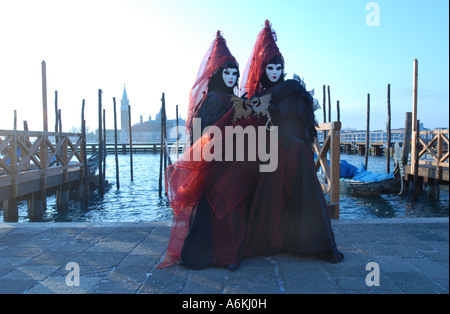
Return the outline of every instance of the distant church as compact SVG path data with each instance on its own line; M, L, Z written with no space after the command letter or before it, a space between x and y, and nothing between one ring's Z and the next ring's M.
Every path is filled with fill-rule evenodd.
M155 120L152 120L150 115L148 121L143 121L143 117L141 114L139 123L132 125L132 131L133 143L159 143L161 140L161 109L160 112L156 115ZM120 142L125 143L129 142L129 101L125 86L124 87L123 95L121 101L121 127L119 135L120 137ZM176 141L176 119L166 119L167 140L170 142ZM179 133L184 134L185 123L184 119L178 118Z
M129 128L129 101L127 95L125 85L124 87L123 96L121 102L121 129L122 131L130 129Z

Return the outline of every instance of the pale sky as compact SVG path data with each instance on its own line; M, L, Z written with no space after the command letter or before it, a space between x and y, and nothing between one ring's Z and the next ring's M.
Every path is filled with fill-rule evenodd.
M449 127L449 2L445 0L385 0L372 2L360 0L319 0L315 1L291 0L274 1L262 0L204 0L178 1L126 0L52 1L48 0L16 1L0 0L0 129L13 129L13 111L17 110L19 130L23 127L23 120L27 120L30 130L43 130L42 110L41 62L45 60L47 67L47 82L49 130L54 130L54 92L58 90L58 105L62 112L63 131L81 126L81 100L86 99L86 119L90 131L96 130L98 121L98 89L103 89L103 106L106 110L107 128L113 129L113 96L119 109L125 83L132 113L132 123L138 123L141 113L146 121L150 115L154 118L161 106L161 96L164 91L168 117L175 118L175 105L179 105L180 116L186 117L189 91L193 84L201 61L217 30L222 31L232 53L238 61L242 73L264 20L269 19L278 35L278 46L286 61L287 79L295 73L305 80L308 89L315 89L317 98L322 104L322 85L331 86L332 120L336 120L336 101L340 100L342 128L366 129L366 94L371 93L371 130L385 129L387 118L386 100L387 84L391 84L392 128L404 127L405 112L412 111L413 62L416 57L419 62L419 93L418 116L427 128ZM323 122L322 110L316 110L318 122Z

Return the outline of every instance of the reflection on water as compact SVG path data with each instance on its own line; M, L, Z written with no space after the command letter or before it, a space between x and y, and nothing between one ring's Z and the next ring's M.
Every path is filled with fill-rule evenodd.
M44 216L44 221L67 222L114 222L163 221L171 219L172 215L172 211L166 197L159 198L159 155L155 154L133 154L133 181L130 180L130 155L119 155L119 177L120 189L116 189L116 180L115 159L113 154L107 155L106 168L106 178L111 185L102 196L96 191L91 194L89 200L89 207L84 210L77 200L70 200L69 205L69 210L62 213L58 212L56 208L56 196L51 196L47 198L47 210ZM25 202L19 208L19 221L29 221Z
M120 190L116 188L115 157L111 153L107 156L106 171L106 178L112 184L104 195L100 196L97 192L92 193L89 200L89 205L88 209L83 209L79 202L75 200L70 201L69 210L63 213L56 212L56 196L47 197L47 210L44 217L44 221L55 222L126 222L149 221L163 221L170 220L172 216L172 211L166 198L160 198L158 194L159 182L159 162L160 158L158 154L133 154L133 183L130 179L130 155L119 155L120 178ZM449 195L448 186L442 188L439 201L429 201L425 193L414 203L410 196L386 195L378 197L368 197L348 195L342 192L340 196L340 217L344 219L367 218L437 217L448 217L449 207ZM386 166L386 157L379 157L369 156L368 170L376 172L385 172ZM341 158L358 167L364 160L364 156L342 154ZM25 201L19 205L19 222L29 222Z
M413 201L411 196L386 195L378 196L354 196L341 193L340 206L340 218L396 218L419 217L448 217L449 207L448 191L444 196L442 192L441 197L439 201L430 201L425 194L421 195L418 201Z

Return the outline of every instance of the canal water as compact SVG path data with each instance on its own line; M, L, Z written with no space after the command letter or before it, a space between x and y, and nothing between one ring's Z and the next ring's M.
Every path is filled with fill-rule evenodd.
M91 194L88 209L83 209L78 201L70 199L69 208L65 213L58 212L56 208L56 196L47 197L47 209L44 215L44 221L49 222L145 222L166 221L172 219L172 211L167 200L164 196L160 198L158 193L159 183L159 154L133 154L133 182L130 178L130 155L119 155L120 178L119 176L120 189L116 188L115 158L113 154L109 154L106 159L106 178L111 185L102 197L97 191ZM410 196L389 195L374 197L351 196L341 192L340 199L340 219L427 217L449 217L449 195L448 186L441 186L441 193L438 201L428 200L426 193L422 194L416 202ZM369 156L368 165L368 170L375 172L386 172L386 157ZM364 156L341 154L341 158L358 167L364 162ZM19 222L30 222L25 202L20 202L19 207Z

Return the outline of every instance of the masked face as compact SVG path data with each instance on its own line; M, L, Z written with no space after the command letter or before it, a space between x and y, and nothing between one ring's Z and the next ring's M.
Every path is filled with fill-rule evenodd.
M266 68L266 73L270 81L274 83L278 81L282 74L282 65L280 64L268 64Z
M233 68L225 68L222 73L222 77L226 86L228 87L232 87L236 84L238 76L238 70Z

